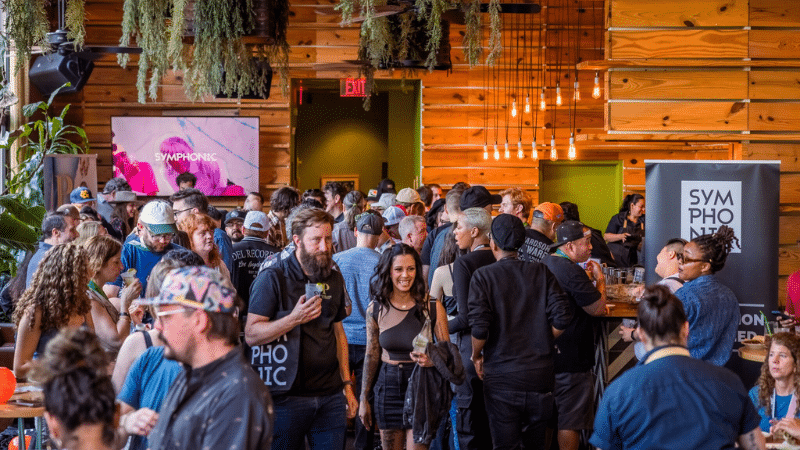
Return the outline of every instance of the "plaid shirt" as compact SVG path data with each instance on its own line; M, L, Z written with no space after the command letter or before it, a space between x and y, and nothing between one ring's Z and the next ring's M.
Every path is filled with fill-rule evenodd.
M272 211L268 211L267 217L270 223L266 239L267 243L271 245L283 249L287 244L284 220L279 219Z

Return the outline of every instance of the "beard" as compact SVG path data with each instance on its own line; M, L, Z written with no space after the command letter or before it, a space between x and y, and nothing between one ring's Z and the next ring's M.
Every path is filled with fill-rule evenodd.
M307 274L309 278L312 282L320 282L325 280L330 276L332 269L332 254L330 251L322 252L310 253L306 251L305 247L301 243L300 248L299 261L303 269Z

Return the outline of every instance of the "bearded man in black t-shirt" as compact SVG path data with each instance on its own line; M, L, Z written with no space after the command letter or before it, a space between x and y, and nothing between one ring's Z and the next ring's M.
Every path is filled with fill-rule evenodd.
M350 378L347 341L341 322L346 316L344 280L340 272L333 270L331 234L334 222L329 214L316 207L298 212L292 223L292 239L297 249L275 264L261 271L251 287L249 312L245 329L245 341L252 347L263 346L285 335L296 327L300 327L300 351L296 375L288 391L273 394L275 413L273 450L304 449L307 438L312 450L335 449L344 447L346 420L342 413L346 407L347 417L354 418L358 406ZM259 371L259 365L264 363L254 348L251 364L268 386L273 382L268 371ZM316 284L319 294L306 299L306 284L310 282ZM282 305L293 305L287 315L277 318Z

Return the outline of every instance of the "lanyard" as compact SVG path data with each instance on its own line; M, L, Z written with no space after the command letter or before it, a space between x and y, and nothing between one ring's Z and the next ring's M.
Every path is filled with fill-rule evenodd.
M652 361L647 361L657 352L667 349L671 348L675 348L676 354L682 355L689 356L689 353L685 346L680 345L676 344L669 344L667 345L659 346L654 348L648 352L641 358L637 364L637 366L646 364ZM660 358L661 357L654 359L654 361ZM667 354L660 357L667 356Z
M797 406L797 399L794 393L793 393L790 401L787 413L785 417L790 417L792 418L796 416L798 404ZM776 412L776 392L774 389L771 395L771 409L772 409L770 417L777 419Z
M104 292L97 285L94 281L95 280L90 280L88 284L88 287L102 296L103 298L108 299L108 298Z
M475 251L483 248L487 248L490 247L486 244L480 244L471 250L471 251Z

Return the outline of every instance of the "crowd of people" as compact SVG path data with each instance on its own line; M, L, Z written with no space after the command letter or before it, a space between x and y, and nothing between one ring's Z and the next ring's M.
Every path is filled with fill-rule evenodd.
M576 450L587 436L598 448L765 448L762 430L799 437L800 341L792 335L775 335L758 384L748 395L741 381L723 366L731 355L740 316L737 297L716 278L737 239L725 225L713 234L665 242L654 269L662 280L642 293L637 323L619 328L622 339L636 342L639 364L610 385L598 406L595 399L595 318L609 314L604 266L627 267L643 263L645 197L631 193L603 232L582 224L576 203L534 203L524 190L514 187L493 195L486 187L457 183L445 192L438 184L398 190L388 178L366 195L335 182L301 192L288 186L273 191L266 213L263 195L250 192L243 207L221 212L184 176L175 195L142 204L122 178L110 179L96 199L87 188L77 188L68 204L48 213L42 223L43 239L2 293L2 310L11 312L18 331L13 370L18 378L29 377L43 384L50 437L58 448L199 449L344 449L349 418L353 421L355 449L479 449L550 448L550 440L561 450ZM121 415L114 417L115 398Z

